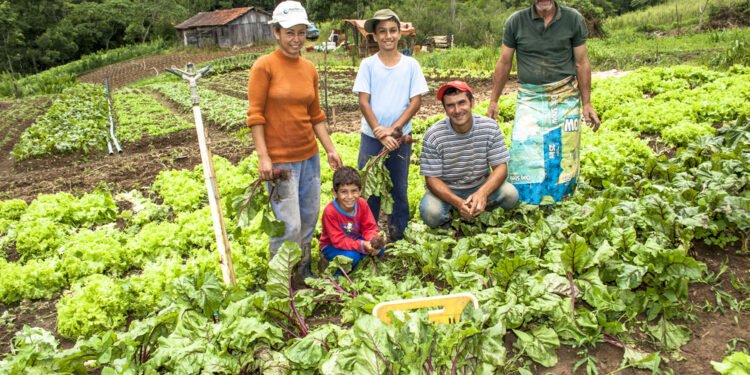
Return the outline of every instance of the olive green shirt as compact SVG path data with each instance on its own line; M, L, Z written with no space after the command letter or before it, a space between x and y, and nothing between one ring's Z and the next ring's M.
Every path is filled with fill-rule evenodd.
M516 12L508 18L504 27L503 44L508 47L516 50L518 77L520 82L539 85L552 83L576 75L576 66L573 52L573 48L586 44L587 30L584 17L576 10L555 3L557 11L549 25L545 28L543 19L538 15L533 5L529 8Z

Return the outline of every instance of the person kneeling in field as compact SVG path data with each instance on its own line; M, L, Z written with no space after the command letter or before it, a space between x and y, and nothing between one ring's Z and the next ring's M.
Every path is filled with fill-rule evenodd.
M320 248L326 260L330 261L337 256L344 256L352 259L353 269L365 257L383 254L383 241L378 235L378 226L366 201L360 195L362 186L361 179L357 170L351 167L342 167L334 172L333 179L334 200L325 207L322 217L322 233L320 239Z
M429 227L438 227L448 224L452 218L452 211L457 210L463 218L470 218L499 206L507 211L518 203L518 193L515 187L506 181L509 156L502 133L494 120L483 116L471 114L474 104L472 89L463 81L454 81L441 86L437 93L437 98L443 104L447 117L432 125L425 133L422 148L420 163L420 174L425 176L427 190L420 203L419 211L422 219Z

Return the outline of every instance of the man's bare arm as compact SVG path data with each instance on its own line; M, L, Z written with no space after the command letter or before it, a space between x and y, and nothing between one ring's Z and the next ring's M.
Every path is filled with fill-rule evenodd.
M510 71L512 67L512 62L515 49L502 45L501 54L497 62L493 76L493 83L488 112L488 118L497 119L498 110L497 107L497 102L500 97L509 77Z
M576 66L576 75L582 103L582 109L584 120L591 126L592 130L597 131L600 125L599 117L591 104L591 71L590 62L587 53L587 48L585 44L573 49Z

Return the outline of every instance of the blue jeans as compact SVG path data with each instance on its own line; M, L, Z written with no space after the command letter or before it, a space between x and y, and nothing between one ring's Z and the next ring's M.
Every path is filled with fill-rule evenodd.
M363 259L365 259L368 255L352 250L345 250L336 248L332 245L329 245L323 248L322 252L326 260L331 261L337 256L344 256L352 259L352 269ZM382 256L384 252L384 247L378 255L378 256Z
M391 236L391 240L397 240L403 238L403 233L409 221L409 206L407 192L409 166L412 146L409 144L402 144L399 148L391 152L385 162L385 166L389 172L393 183L393 187L391 193L394 202L393 211L388 220L389 230ZM362 171L371 157L377 155L383 147L380 141L375 138L361 134L361 140L358 161L358 168ZM380 212L380 197L371 196L367 201L370 208L376 221L378 221Z
M272 164L274 168L289 169L293 172L288 181L279 181L273 194L269 196L273 210L277 218L285 223L285 231L283 237L270 237L270 254L272 258L284 242L289 241L298 243L303 250L302 263L305 263L305 250L309 253L309 247L317 221L320 208L320 156L317 154L312 157L301 162L279 163ZM267 181L266 188L270 195L272 185ZM309 254L307 254L307 263L309 263Z
M448 223L452 220L452 211L456 209L446 202L443 201L427 189L425 194L420 203L419 209L421 217L425 224L433 228L439 227ZM515 187L508 182L504 182L498 189L488 196L487 200L486 211L489 211L499 206L505 210L513 208L518 203L518 193ZM453 193L462 198L465 199L479 189L481 185L476 187L467 189L450 189Z

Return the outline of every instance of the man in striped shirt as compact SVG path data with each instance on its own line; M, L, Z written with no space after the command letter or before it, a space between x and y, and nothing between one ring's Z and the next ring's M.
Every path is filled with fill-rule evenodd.
M472 89L463 81L452 81L440 87L437 93L437 98L443 104L447 117L432 125L425 133L422 148L420 163L420 174L425 176L427 191L420 203L420 214L423 221L430 227L441 227L451 222L453 210L457 210L463 218L470 218L499 206L507 211L518 203L518 193L515 187L506 181L509 156L502 133L494 120L483 116L471 114L474 105Z

